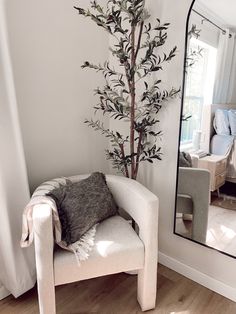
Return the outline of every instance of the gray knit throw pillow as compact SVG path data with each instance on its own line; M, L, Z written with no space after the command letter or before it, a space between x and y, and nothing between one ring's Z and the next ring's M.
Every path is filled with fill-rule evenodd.
M62 240L66 242L69 245L79 240L91 227L109 217L117 214L117 206L111 193L106 183L105 175L96 171L89 177L78 182L72 182L68 179L66 185L60 185L60 187L53 190L50 193L46 194L55 200L57 207L62 228Z
M190 154L186 152L180 152L179 155L179 166L182 167L192 167L192 160Z

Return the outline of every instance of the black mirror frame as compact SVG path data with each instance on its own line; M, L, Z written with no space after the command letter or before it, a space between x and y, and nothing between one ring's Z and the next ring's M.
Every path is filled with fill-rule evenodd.
M187 238L184 236L180 234L176 233L176 224L177 204L177 191L178 187L179 171L178 172L179 166L179 152L181 137L182 125L181 121L183 113L184 97L185 86L186 72L186 65L185 61L187 56L188 33L188 29L190 16L192 11L192 9L196 1L197 0L192 0L192 1L187 17L186 25L185 42L184 64L183 69L183 79L182 86L181 107L179 120L180 122L179 132L178 147L177 161L176 178L175 199L174 221L174 226L173 231L174 235L176 235L188 241L189 241L193 242L210 249L221 253L229 257L236 259L236 256L234 256L230 254L225 252L209 246L205 244L195 240Z

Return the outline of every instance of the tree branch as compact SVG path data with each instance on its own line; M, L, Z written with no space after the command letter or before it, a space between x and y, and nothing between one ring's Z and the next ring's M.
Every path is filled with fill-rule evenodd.
M137 56L140 48L142 35L144 23L144 21L142 21L140 25L140 29L139 34L138 42L135 54L135 61L137 58Z
M123 160L125 161L125 155L124 148L124 144L119 144L119 145L121 152ZM127 164L124 165L125 169L125 174L128 179L129 177L129 173Z
M142 141L143 131L140 131L138 144L137 149L136 163L135 172L135 180L137 177L139 166L139 162L141 151L141 147Z

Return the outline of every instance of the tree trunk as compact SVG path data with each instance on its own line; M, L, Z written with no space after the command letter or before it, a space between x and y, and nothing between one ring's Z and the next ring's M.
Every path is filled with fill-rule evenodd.
M130 144L131 164L131 178L135 180L135 160L134 153L135 147L134 149L135 135L135 123L134 125L135 117L135 100L136 96L135 83L135 70L134 72L135 64L135 26L132 26L131 33L131 71L131 91L130 89L131 97L131 103L130 114L131 118L130 127Z

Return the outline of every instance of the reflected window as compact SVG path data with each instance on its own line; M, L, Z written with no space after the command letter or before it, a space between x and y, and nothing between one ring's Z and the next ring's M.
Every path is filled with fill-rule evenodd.
M191 38L189 42L189 46L188 50L190 55L193 55L193 58L191 66L187 67L186 84L185 89L184 104L183 108L184 108L183 116L188 117L187 120L182 123L181 142L181 145L188 145L191 147L195 130L201 130L203 106L212 103L216 65L217 49L214 47L207 44L200 40L195 38ZM195 55L194 57L194 52L201 52Z

